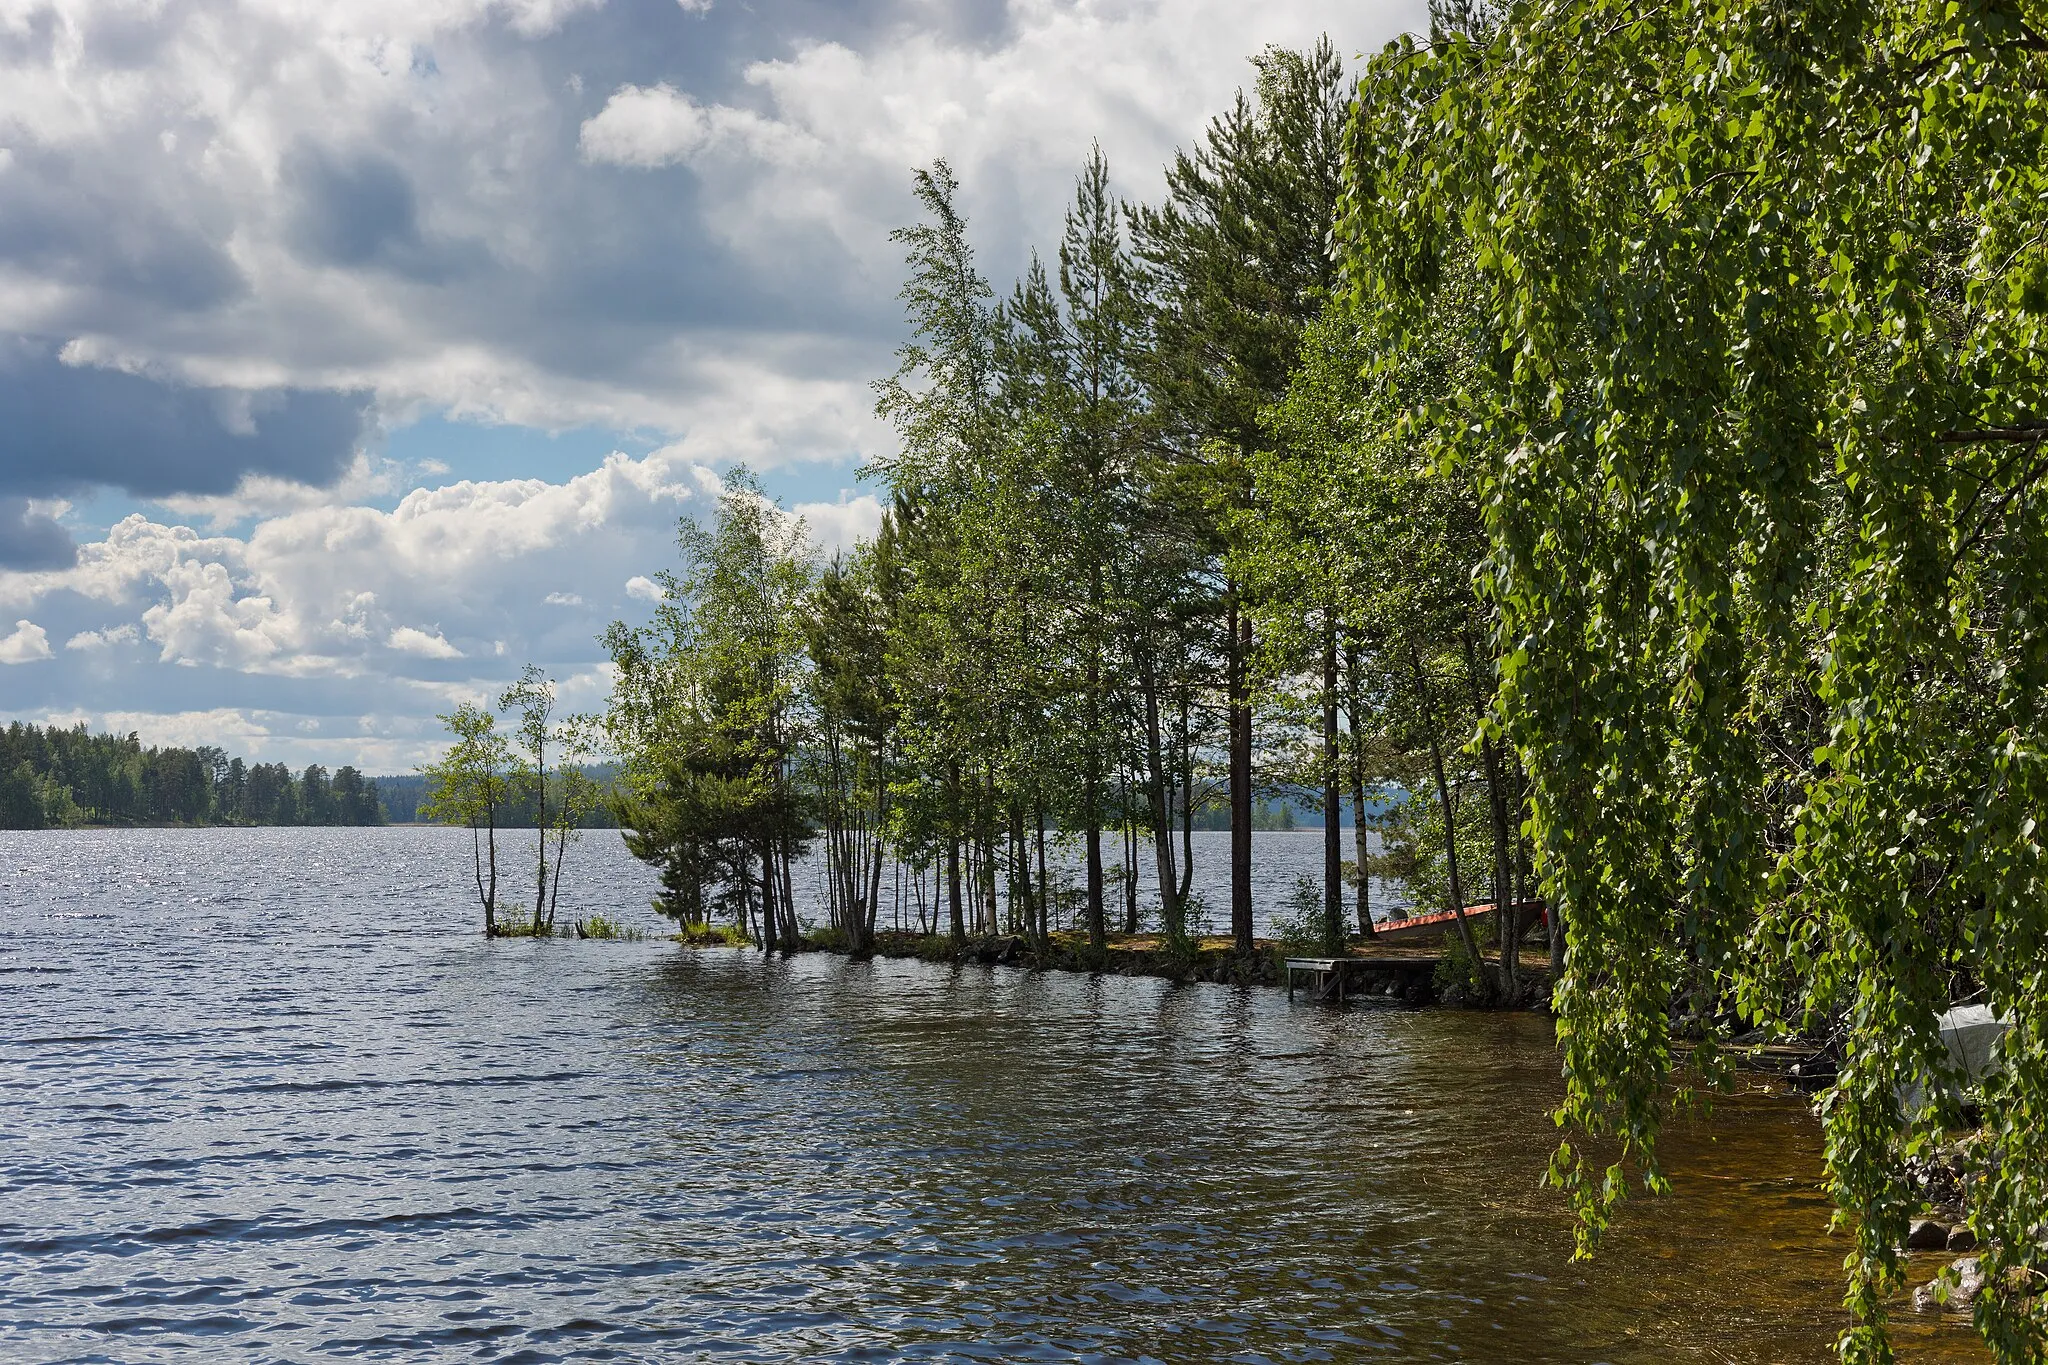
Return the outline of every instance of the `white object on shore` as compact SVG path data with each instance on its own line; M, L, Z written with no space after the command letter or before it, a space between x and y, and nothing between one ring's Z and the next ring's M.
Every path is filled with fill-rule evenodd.
M1939 1017L1938 1024L1944 1044L1966 1081L1979 1081L1998 1068L1993 1055L1996 1042L2010 1029L2010 1023L1995 1016L1990 1006L1981 1004L1953 1008Z
M1951 1061L1965 1084L1978 1082L1999 1069L1994 1055L1996 1042L2011 1028L2010 1022L1997 1017L1989 1005L1956 1006L1937 1017L1937 1027ZM1909 1115L1920 1107L1924 1091L1916 1082L1900 1087L1901 1108Z

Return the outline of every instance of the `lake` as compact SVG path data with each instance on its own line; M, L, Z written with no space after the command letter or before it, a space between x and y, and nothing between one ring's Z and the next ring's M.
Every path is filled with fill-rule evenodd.
M274 1360L1701 1361L1826 1361L1839 1326L1841 1240L1826 1237L1817 1126L1800 1099L1747 1092L1669 1137L1676 1196L1631 1207L1598 1260L1571 1264L1569 1218L1542 1181L1559 1083L1546 1020L1534 1015L1291 1007L1281 991L1012 970L688 949L669 942L483 941L466 888L467 840L458 830L395 828L0 833L12 911L0 955L7 1032L0 1067L0 1359L41 1361ZM651 929L653 878L604 830L579 846L563 891L564 915L599 910ZM1906 1317L1903 1359L1978 1360L1965 1331ZM1318 834L1259 835L1266 867L1317 866Z

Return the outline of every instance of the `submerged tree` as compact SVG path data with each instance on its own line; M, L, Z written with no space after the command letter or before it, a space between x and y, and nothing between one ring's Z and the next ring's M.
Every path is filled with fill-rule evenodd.
M510 796L510 751L504 735L496 729L496 716L488 709L464 702L452 713L440 717L455 739L442 759L419 770L427 778L427 796L420 811L430 819L467 826L472 833L473 873L487 937L498 933L496 920L498 881L497 827Z
M804 620L812 585L810 550L802 524L769 502L742 468L729 475L711 527L685 521L679 531L685 571L660 575L664 596L651 625L636 629L615 622L605 639L618 675L603 729L622 761L617 806L633 852L661 867L665 909L681 918L698 916L722 901L739 925L754 925L764 950L795 946L799 932L790 867L811 836L812 820L794 765L804 733Z

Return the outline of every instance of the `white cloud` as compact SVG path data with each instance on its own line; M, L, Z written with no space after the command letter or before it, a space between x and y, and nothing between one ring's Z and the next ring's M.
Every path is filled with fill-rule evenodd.
M900 249L887 238L907 213L908 170L945 156L960 176L975 235L1000 272L1022 267L1028 243L1049 244L1090 144L1099 139L1125 192L1152 198L1164 188L1161 168L1176 146L1188 145L1253 75L1247 58L1271 44L1306 45L1327 29L1347 53L1374 46L1424 19L1425 6L1397 2L1356 7L1348 16L1295 0L1182 0L1170 5L1133 5L1094 0L1010 0L1001 42L965 42L936 24L907 25L885 41L862 45L797 38L792 55L756 62L744 70L754 105L704 102L669 85L623 85L582 128L578 146L585 160L646 169L682 164L695 170L718 204L711 225L728 247L760 264L785 259L805 227L822 227L884 287L899 269Z
M862 495L830 503L815 502L796 504L791 510L802 519L814 543L825 553L851 550L858 541L872 538L879 529L883 513L880 502L873 495Z
M461 651L451 644L437 631L431 634L413 627L399 627L391 632L387 642L392 649L420 657L434 659L454 659L463 657Z
M584 599L577 594L558 591L554 591L547 594L543 602L548 605L579 607L584 605Z
M625 581L625 590L629 597L648 602L659 602L664 596L661 586L652 579L642 575L635 575Z
M15 665L52 659L52 652L45 629L27 619L17 620L15 631L0 640L0 664Z
M173 495L158 499L160 505L179 516L204 522L212 530L222 530L257 517L274 516L297 509L354 503L398 493L405 470L396 462L359 451L341 479L331 486L323 487L269 475L245 475L231 493L219 495Z
M709 474L661 451L638 459L614 453L597 468L559 483L536 479L461 482L410 491L389 511L363 506L312 506L259 520L245 536L206 534L132 514L113 527L104 540L81 545L78 564L67 570L0 574L0 603L27 609L60 593L136 613L131 623L74 636L72 647L83 652L141 633L163 663L287 677L359 677L395 667L393 655L437 666L464 656L592 656L601 622L584 613L534 615L534 604L553 594L558 601L614 601L615 583L671 560L675 519L700 497Z
M646 168L694 161L702 157L723 154L791 166L813 163L825 146L807 130L748 111L720 104L704 105L666 83L650 87L626 85L613 94L599 113L581 125L578 148L585 161Z
M139 639L139 628L133 624L122 624L99 630L78 632L65 641L65 649L71 651L99 651L121 644L132 644Z
M147 743L188 747L215 745L250 759L268 758L264 743L273 726L289 725L291 718L278 713L226 707L179 712L139 710L97 710L70 707L33 713L24 718L39 724L67 728L83 723L91 730L121 734L138 733Z

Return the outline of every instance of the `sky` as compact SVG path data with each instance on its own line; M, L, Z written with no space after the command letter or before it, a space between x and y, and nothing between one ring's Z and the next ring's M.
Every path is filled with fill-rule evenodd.
M880 506L860 467L892 447L870 391L905 338L895 228L915 218L910 171L943 156L955 167L983 270L1005 291L1037 245L1054 242L1077 168L1098 140L1122 195L1156 199L1164 162L1251 80L1250 54L1328 34L1347 56L1374 50L1423 18L1410 0L17 0L0 0L0 718L137 731L147 744L214 744L253 759L407 771L439 750L439 712L498 691L530 661L550 671L570 709L601 707L608 684L597 637L610 620L644 620L679 519L706 513L722 472L742 461L805 520L822 554L873 531Z

